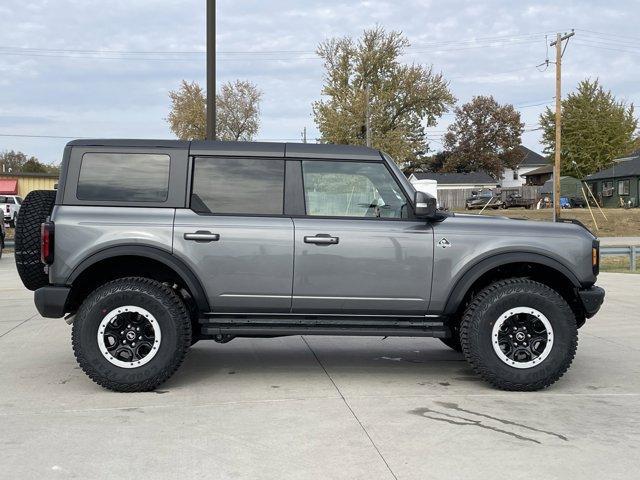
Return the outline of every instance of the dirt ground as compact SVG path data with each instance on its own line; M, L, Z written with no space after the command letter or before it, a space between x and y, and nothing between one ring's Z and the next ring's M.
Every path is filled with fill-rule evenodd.
M583 223L597 235L601 237L636 236L640 236L640 208L630 209L603 209L604 214L607 218L605 219L599 210L593 210L593 214L597 223L597 229L588 209L584 209L568 209L562 211L562 217L576 219ZM535 210L520 209L496 210L485 210L482 215L490 215L505 216L515 218L522 218L539 221L551 221L553 213L551 209ZM478 214L479 210L461 211L460 213Z

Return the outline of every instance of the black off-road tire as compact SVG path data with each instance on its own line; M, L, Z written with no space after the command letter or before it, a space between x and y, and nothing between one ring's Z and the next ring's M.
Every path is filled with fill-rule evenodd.
M157 281L145 278L133 277L115 280L98 288L83 302L74 320L72 332L72 341L74 353L81 368L94 382L110 390L122 392L134 392L151 391L170 378L182 363L191 343L191 321L189 313L180 297L169 287ZM98 329L102 320L108 312L126 305L131 305L143 308L152 314L156 319L161 332L161 339L158 351L148 363L135 368L123 368L110 362L100 351L97 339Z
M23 201L20 211L20 219L16 222L15 239L15 256L16 268L23 283L26 288L33 291L49 284L48 276L44 270L44 265L41 261L40 245L41 241L41 224L46 221L52 212L56 196L56 191L41 190L30 192Z
M464 313L460 328L460 336L463 353L466 359L480 376L496 388L512 391L533 391L545 388L553 384L567 371L573 360L577 349L578 335L575 315L563 297L550 287L532 280L520 278L500 280L487 287L475 296ZM499 358L493 348L491 336L494 324L505 311L520 306L534 308L546 316L553 329L554 342L549 355L539 364L529 368L519 369L508 365Z

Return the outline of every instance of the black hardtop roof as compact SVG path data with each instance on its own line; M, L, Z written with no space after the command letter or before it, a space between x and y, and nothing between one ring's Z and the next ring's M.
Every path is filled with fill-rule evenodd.
M170 140L135 139L79 139L68 142L67 146L87 146L115 148L119 147L130 148L170 148L189 149L191 155L221 155L230 156L307 158L353 160L382 161L382 156L378 150L362 146L325 144L253 142L239 142L196 140L192 141Z

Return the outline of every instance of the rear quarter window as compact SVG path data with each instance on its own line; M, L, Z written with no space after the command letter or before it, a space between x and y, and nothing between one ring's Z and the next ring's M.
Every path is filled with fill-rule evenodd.
M85 153L82 158L76 194L77 199L88 201L145 202L164 202L168 199L169 185L170 159L169 155L158 154L130 153Z

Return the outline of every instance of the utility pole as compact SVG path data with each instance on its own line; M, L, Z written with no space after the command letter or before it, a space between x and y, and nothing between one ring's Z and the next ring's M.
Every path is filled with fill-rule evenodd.
M303 143L307 144L307 132L306 125L303 129L302 136Z
M366 147L372 147L371 130L371 126L370 119L371 115L370 108L370 85L367 84L365 92L366 110L365 126L366 132Z
M207 44L206 51L207 59L206 63L207 67L207 113L206 140L216 140L216 10L215 0L207 0L206 11Z
M558 33L555 41L551 42L550 46L556 46L556 106L555 119L556 123L555 134L555 158L553 174L553 200L554 206L553 217L553 221L556 222L560 219L561 213L560 196L561 192L560 185L561 159L561 118L562 114L561 109L561 80L562 56L564 52L562 45L563 41L567 40L575 34L573 30L571 33L563 35Z

